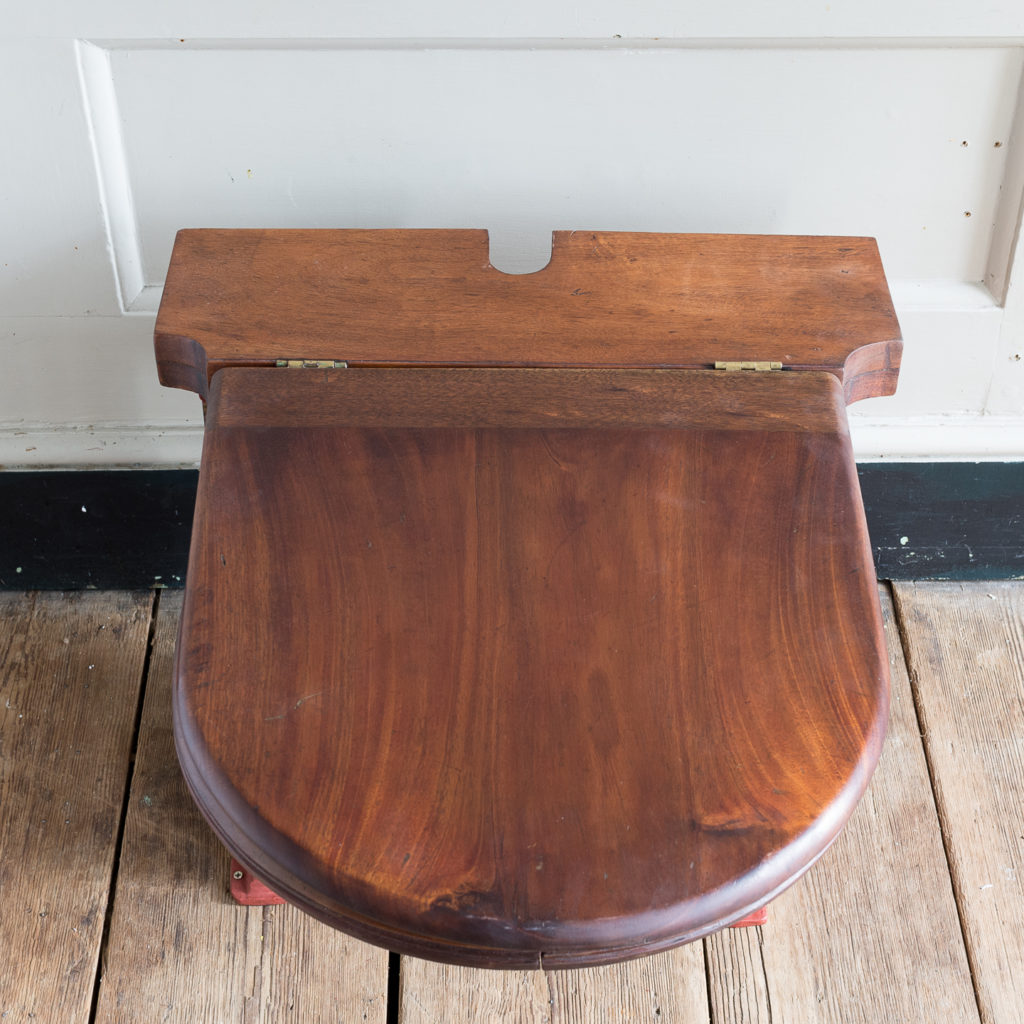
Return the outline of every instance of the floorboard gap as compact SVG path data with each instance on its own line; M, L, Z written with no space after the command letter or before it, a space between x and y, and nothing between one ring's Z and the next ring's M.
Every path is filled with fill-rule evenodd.
M398 1024L400 1012L401 988L401 957L397 953L388 953L388 964L386 1010L386 1024Z
M130 798L137 758L142 716L150 664L154 646L160 595L160 589L154 589L153 594L145 651L135 712L124 788L113 854L104 919L88 1018L89 1024L94 1024L97 1015L100 991L103 978L114 908L115 896Z
M705 990L707 1010L707 1020L712 1024L716 1021L716 1016L714 1010L712 995L712 988L711 971L708 947L709 939L706 937L699 940L701 944L704 964Z
M763 930L764 926L756 926L756 934L759 956L765 983L765 1003L768 1015L768 1024L774 1024L774 1019L768 973L764 956L764 934Z

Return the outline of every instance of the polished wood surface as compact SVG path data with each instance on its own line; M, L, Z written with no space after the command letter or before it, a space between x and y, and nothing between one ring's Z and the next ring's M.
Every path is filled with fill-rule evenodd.
M423 369L411 370L388 368L302 370L241 368L216 376L217 427L314 428L333 426L433 428L544 428L587 429L652 427L806 433L825 433L837 427L836 395L819 374L777 372L768 385L761 374L667 370Z
M206 395L210 376L225 365L272 365L277 358L346 360L352 365L710 367L718 360L778 360L790 368L828 370L843 381L847 402L893 392L900 363L900 334L875 242L869 238L668 234L584 231L554 232L551 263L530 275L506 275L489 266L487 232L467 230L203 230L178 233L156 325L156 350L162 382Z
M916 627L895 620L887 589L881 589L892 676L892 711L885 747L868 791L834 845L799 883L771 902L769 926L759 929L725 929L679 949L609 967L577 971L487 972L402 958L399 1024L476 1024L483 1020L511 1024L616 1024L649 1021L653 1024L876 1024L892 1022L979 1024L972 980L932 794L928 765L900 643L926 642L949 621L948 609ZM1024 894L1007 886L998 905L1004 910L971 953L989 968L999 963L992 950L1019 926ZM973 859L984 861L988 843L1006 823L985 815L958 834L966 839L976 827L983 834L969 844ZM1012 1024L1024 1015L1024 996L1009 998L989 1020ZM1024 645L1002 647L995 679L1024 660ZM986 734L975 734L976 751L1011 733L1002 721ZM1024 780L1024 760L1018 760L1013 774L990 777L988 785L1012 789L1012 780ZM965 604L985 597L984 585L968 585ZM933 583L921 586L922 605L929 605ZM976 891L965 898L985 898Z
M227 369L213 379L174 698L179 756L193 795L230 850L282 895L334 926L394 949L467 964L572 966L608 962L676 945L735 920L791 883L834 838L865 787L881 746L889 700L885 651L840 382L830 373L731 374L696 371L440 371ZM528 401L562 374L565 406ZM463 405L443 401L445 374L462 374ZM720 389L738 388L726 412L715 415ZM610 399L618 402L614 427L600 418Z

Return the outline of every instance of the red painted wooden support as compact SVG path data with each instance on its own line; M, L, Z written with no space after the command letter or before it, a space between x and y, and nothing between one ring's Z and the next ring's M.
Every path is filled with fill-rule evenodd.
M246 906L264 906L285 904L285 900L279 896L254 876L236 860L232 857L230 867L230 895L240 904Z
M730 927L736 928L758 926L767 924L768 918L768 907L764 906L735 922Z

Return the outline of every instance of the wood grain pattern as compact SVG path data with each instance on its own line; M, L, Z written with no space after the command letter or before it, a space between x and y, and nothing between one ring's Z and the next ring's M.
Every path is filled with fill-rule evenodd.
M1024 868L1024 590L1019 583L953 584L896 584L895 596L917 700L954 884L984 1023L1001 1024L1020 1020L1024 1003L1024 892L1021 878Z
M908 676L889 597L884 592L882 604L890 656L892 700L888 738L869 790L835 844L796 886L772 903L770 924L757 932L723 932L708 938L710 992L715 1021L875 1024L880 1021L910 1021L933 1024L979 1020L943 848Z
M513 971L485 973L477 969L434 963L414 958L402 958L398 1024L475 1024L480 1021L543 1024L601 1024L624 1021L657 1024L707 1024L709 1015L702 945L696 943L643 959L580 971Z
M172 654L180 613L181 593L164 593L161 598L139 739L139 754L132 785L108 949L96 1015L97 1024L154 1020L165 1022L319 1020L385 1021L387 954L333 931L291 907L241 909L226 895L228 856L206 826L186 792L174 752L170 716Z
M829 414L817 429L664 428L631 423L591 429L553 407L544 427L339 427L351 415L345 386L323 426L290 427L289 387L305 395L304 371L224 370L210 409L175 690L176 737L185 775L202 809L235 855L288 899L340 928L399 950L471 964L560 966L613 961L670 946L730 922L790 883L833 839L867 783L884 734L888 683L878 607L840 386L829 374L810 374L795 392L784 375L759 375L740 425L773 416L790 423L811 387ZM244 426L249 388L227 386L234 373L273 380L284 410L278 426ZM701 388L680 387L665 395L684 421ZM436 405L427 379L418 403L404 374L400 397L410 409ZM373 392L383 404L398 401L378 374Z
M85 1022L89 1015L130 754L152 597L148 593L0 594L0 948L4 965L0 975L0 1018L12 1021Z
M156 349L162 383L206 394L211 374L226 365L272 365L276 358L342 359L353 365L709 367L717 360L776 359L792 368L828 370L842 379L848 400L893 393L900 363L900 335L874 239L730 235L693 235L579 231L554 233L551 263L531 275L505 275L489 266L487 232L456 230L188 230L177 236L156 326Z
M305 428L350 427L562 429L660 428L816 434L834 430L837 423L837 390L824 373L772 373L771 401L765 400L767 386L759 374L677 370L655 370L436 368L418 370L370 368L289 371L240 368L215 375L210 391L217 399L217 427Z

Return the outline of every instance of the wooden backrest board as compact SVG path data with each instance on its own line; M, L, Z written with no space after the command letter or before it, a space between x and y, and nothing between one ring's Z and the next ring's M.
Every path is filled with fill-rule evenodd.
M177 236L156 326L156 351L162 383L207 394L210 376L224 366L269 366L279 358L344 360L349 366L711 368L716 361L775 360L786 368L824 370L840 377L847 402L894 392L901 351L900 334L876 244L871 238L676 234L579 231L554 232L550 264L531 275L508 275L490 266L485 230L203 230L182 230Z

